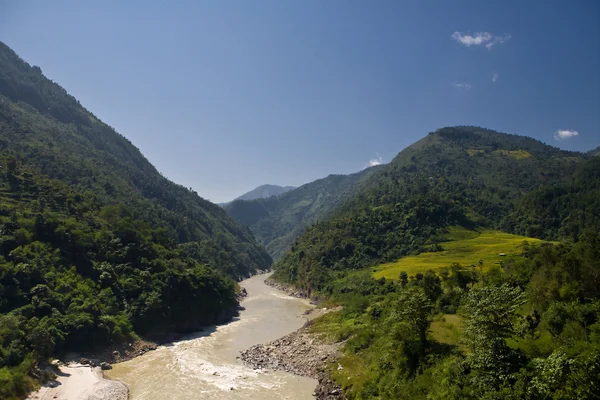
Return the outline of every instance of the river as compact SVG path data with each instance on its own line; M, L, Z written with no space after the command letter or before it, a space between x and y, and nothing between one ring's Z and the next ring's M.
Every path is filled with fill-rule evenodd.
M278 371L256 371L243 365L237 357L241 351L256 344L269 342L294 331L304 324L303 312L311 307L306 300L294 298L264 284L267 275L259 275L240 282L241 286L247 289L248 295L242 304L246 309L240 312L240 316L230 323L212 328L157 349L135 359L113 365L113 369L105 372L107 377L127 384L130 390L130 400L203 399L281 399L298 400L313 399L312 394L317 384L316 380Z

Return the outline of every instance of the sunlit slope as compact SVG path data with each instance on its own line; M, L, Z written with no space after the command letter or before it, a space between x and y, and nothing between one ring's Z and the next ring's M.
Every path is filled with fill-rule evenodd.
M515 257L523 253L523 244L526 240L530 244L541 244L543 240L492 230L468 230L461 228L451 228L447 237L448 241L440 243L444 251L434 252L425 252L415 256L406 256L394 262L380 265L374 268L374 278L397 279L402 271L407 272L408 276L449 266L454 263L458 263L463 266L478 265L479 261L483 260L483 270Z

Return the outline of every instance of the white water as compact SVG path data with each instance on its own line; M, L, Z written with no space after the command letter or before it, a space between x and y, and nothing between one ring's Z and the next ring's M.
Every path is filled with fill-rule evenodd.
M121 381L130 386L130 400L203 399L282 399L297 400L312 399L312 393L317 384L316 380L297 376L279 371L257 371L245 366L236 358L240 352L255 344L268 342L292 332L302 326L305 321L301 314L310 307L307 301L290 297L264 284L265 275L259 275L239 283L248 291L248 297L241 303L246 309L233 322L191 336L126 362L117 364L106 374L109 378Z

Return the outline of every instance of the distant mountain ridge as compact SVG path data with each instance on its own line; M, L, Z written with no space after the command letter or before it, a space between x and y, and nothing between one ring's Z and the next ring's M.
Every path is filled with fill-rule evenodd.
M596 156L599 156L600 154L600 146L595 149L590 151L588 154Z
M264 198L268 198L272 196L277 196L294 189L297 187L291 186L283 186L267 184L264 184L240 196L232 201L241 200L254 200Z
M275 259L279 258L289 249L291 244L306 228L312 224L326 219L365 184L369 178L383 168L383 166L374 166L354 174L344 175L332 175L306 184L275 197L251 200L236 200L223 206L228 214L249 227L260 242L265 245L270 255Z

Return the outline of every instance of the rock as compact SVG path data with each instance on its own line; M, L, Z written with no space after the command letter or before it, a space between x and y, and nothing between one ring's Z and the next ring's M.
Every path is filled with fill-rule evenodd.
M85 365L89 365L90 363L89 359L85 358L81 358L79 362L80 364Z
M100 362L100 368L103 370L108 370L112 369L112 365L110 365L110 364L106 362L102 362L101 364Z

